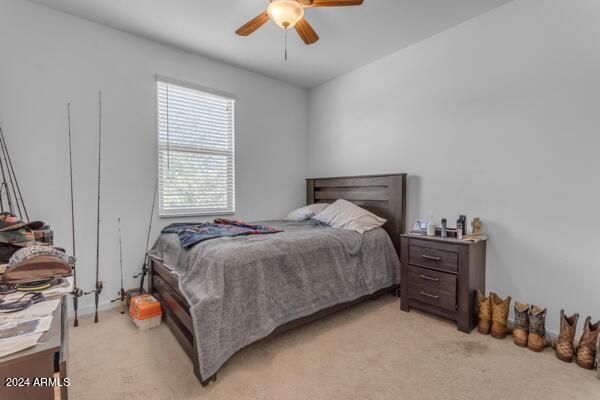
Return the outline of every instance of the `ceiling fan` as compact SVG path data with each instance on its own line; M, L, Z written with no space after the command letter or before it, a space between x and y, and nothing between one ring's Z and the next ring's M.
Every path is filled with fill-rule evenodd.
M326 7L349 6L357 6L362 4L364 0L270 0L267 10L240 27L235 33L241 36L248 36L265 24L269 19L273 20L277 25L287 31L293 26L306 45L312 44L319 40L319 37L312 27L304 17L304 8Z

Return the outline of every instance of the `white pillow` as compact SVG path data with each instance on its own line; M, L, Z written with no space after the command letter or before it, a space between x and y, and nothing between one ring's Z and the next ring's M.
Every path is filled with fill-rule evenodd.
M346 200L340 199L335 202L312 218L316 220L337 228L347 229L362 233L383 225L387 221L370 212Z
M291 212L287 217L288 220L297 221L303 221L307 220L311 218L318 213L330 206L326 203L317 203L319 204L314 204L299 208Z

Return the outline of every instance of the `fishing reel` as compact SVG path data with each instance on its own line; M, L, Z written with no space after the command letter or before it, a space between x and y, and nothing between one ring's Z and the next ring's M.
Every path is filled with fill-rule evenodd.
M147 266L147 262L145 261L141 269L141 272L137 274L134 275L133 278L136 279L141 277L142 278L141 282L143 286L143 283L144 279L147 274L149 270Z
M99 295L101 292L103 288L103 282L101 281L97 281L95 286L95 290L94 290L87 292L83 292L83 295L86 295L94 293L95 294Z
M126 293L124 289L120 289L118 293L118 297L111 300L111 303L113 303L117 301L120 301L121 303L121 314L124 314L125 312Z
M101 281L97 281L95 286L95 290L88 292L84 292L84 295L87 295L93 293L95 294L95 299L96 309L94 319L94 323L98 322L98 308L99 297L102 291L103 287L103 282Z
M146 276L148 272L148 268L146 262L144 262L140 273L134 275L133 278L136 279L141 277L140 286L132 289L127 290L125 293L126 303L127 307L129 307L132 298L142 295L146 293L144 286L144 281Z
M74 327L78 327L79 326L78 313L78 299L86 294L85 293L82 289L81 289L77 287L73 287L73 289L70 294L73 296L74 312L75 312L74 319Z

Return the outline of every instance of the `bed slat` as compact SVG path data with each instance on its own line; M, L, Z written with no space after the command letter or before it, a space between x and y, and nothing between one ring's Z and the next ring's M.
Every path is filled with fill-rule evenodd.
M154 276L153 287L159 294L162 300L167 304L169 309L174 313L189 331L193 333L193 323L186 303L181 299L179 294L172 292L165 283L159 276Z
M377 191L375 190L371 191L363 190L347 190L325 191L315 191L315 199L324 200L330 200L345 199L350 201L355 200L385 201L389 200L389 194L387 188L384 190Z
M346 177L336 178L314 179L314 184L315 188L328 187L370 186L384 186L388 185L389 181L388 176L367 176L363 177Z

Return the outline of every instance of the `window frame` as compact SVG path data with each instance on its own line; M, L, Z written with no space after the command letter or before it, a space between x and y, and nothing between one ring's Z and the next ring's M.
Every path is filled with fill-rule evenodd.
M180 217L232 215L236 213L236 197L235 148L237 96L233 94L192 83L177 80L160 75L155 75L155 82L156 120L156 139L157 153L156 166L157 180L158 212L159 218L176 218ZM232 164L231 173L232 187L231 200L231 209L223 210L218 209L206 211L187 209L180 212L174 212L164 213L163 207L162 190L160 175L160 160L161 154L160 131L160 111L159 88L159 83L178 86L188 89L198 91L208 96L212 96L232 101L232 108L231 117L232 121L231 144L231 160ZM199 152L203 154L209 154L203 152Z

